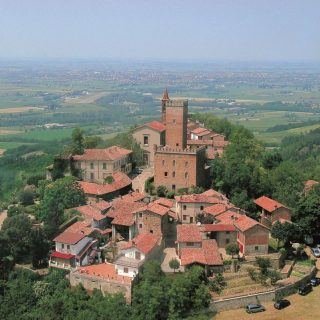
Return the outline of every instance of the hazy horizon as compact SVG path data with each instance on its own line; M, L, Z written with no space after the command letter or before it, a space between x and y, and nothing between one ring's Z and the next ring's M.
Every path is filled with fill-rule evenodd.
M146 1L112 0L43 1L37 0L22 1L16 0L0 0L0 10L2 14L0 25L0 60L31 60L35 59L52 60L99 60L169 62L248 62L320 62L320 21L319 17L320 1L314 0L271 0L267 1L241 0L237 1L183 0Z

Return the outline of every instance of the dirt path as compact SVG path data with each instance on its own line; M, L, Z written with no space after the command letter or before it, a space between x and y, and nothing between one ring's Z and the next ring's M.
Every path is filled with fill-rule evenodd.
M0 212L0 230L1 228L3 223L7 216L7 210L3 210L5 211Z
M154 171L153 168L145 168L142 173L135 177L132 181L132 189L137 192L144 193L145 183L146 180L154 175Z

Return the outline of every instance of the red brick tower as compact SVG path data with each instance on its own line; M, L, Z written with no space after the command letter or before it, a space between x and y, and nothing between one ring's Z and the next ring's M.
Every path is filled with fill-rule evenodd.
M187 128L188 106L188 100L170 100L166 102L165 114L166 136L166 145L173 147L177 147L184 150L187 146Z
M161 113L162 117L162 123L165 124L166 120L166 103L170 100L169 97L168 93L167 88L166 88L163 94L162 101L161 105L162 105Z

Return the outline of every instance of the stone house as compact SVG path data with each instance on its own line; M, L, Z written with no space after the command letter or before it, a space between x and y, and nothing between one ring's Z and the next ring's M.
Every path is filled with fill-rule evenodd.
M70 281L70 285L73 287L81 284L87 291L92 293L94 289L101 290L103 294L110 294L123 293L125 297L128 304L132 303L131 302L132 296L132 287L135 281L135 280L128 276L117 274L116 268L114 264L106 263L102 263L94 265L81 267L77 269L72 271L69 276Z
M265 196L262 196L254 201L256 205L262 209L260 217L261 220L260 220L262 224L269 228L277 221L291 221L291 210L282 204L272 199Z
M133 136L136 141L144 151L144 164L153 167L154 165L154 161L155 147L160 146L165 146L165 125L162 123L157 121L153 121L148 123L144 124L133 129Z
M117 146L113 146L105 149L85 149L83 155L75 155L71 157L74 163L74 166L78 173L78 177L83 181L99 183L104 183L106 178L110 176L116 172L120 171L126 174L130 173L132 169L132 151Z
M202 225L202 231L206 239L212 239L216 240L219 249L220 248L225 248L228 244L233 243L237 243L237 231L234 225L232 224L227 224L219 223L217 224L206 224Z
M152 234L140 234L135 237L130 241L121 247L120 255L118 257L115 262L115 267L118 275L124 275L133 278L139 273L140 266L141 267L145 261L152 259L160 259L162 247L161 243L161 239Z
M58 268L67 269L75 268L76 267L94 263L100 260L100 253L97 249L98 241L94 239L91 235L93 230L88 222L84 221L79 221L72 225L59 235L52 240L55 242L55 250L50 255L49 266Z

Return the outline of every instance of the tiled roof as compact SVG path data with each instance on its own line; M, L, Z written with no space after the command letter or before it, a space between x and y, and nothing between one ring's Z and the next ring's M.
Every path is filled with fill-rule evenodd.
M124 201L123 199L119 198L115 200L114 199L112 208L108 211L107 216L111 218L113 218L112 223L113 224L119 225L130 226L134 223L134 217L133 212L139 209L140 208L145 207L145 203L136 202L132 202Z
M228 198L226 196L219 192L213 189L209 189L204 192L201 194L209 197L213 197L223 200L228 201Z
M203 194L189 194L191 195L186 195L176 196L175 198L177 202L186 203L205 203L212 204L220 202L215 198L213 197L209 197Z
M131 283L132 279L130 278L131 277L118 275L114 264L106 263L103 263L99 264L87 266L84 266L78 267L76 271L74 271L75 273L86 275L93 277L97 277L102 279L114 281L121 282Z
M219 221L219 223L226 224L232 224L234 223L236 219L240 218L242 215L242 214L231 211L228 210L221 214L216 217Z
M79 181L78 182L78 183L83 190L85 194L96 195L102 195L114 192L122 189L129 186L132 182L130 178L124 173L119 171L112 174L114 180L115 181L110 184L98 184L89 182Z
M149 233L147 234L139 234L125 245L122 248L123 250L128 249L134 247L138 249L140 251L145 254L147 254L158 244L159 238L155 237L153 234Z
M264 226L255 220L245 215L243 215L237 219L234 223L234 224L238 230L239 229L242 232L244 232L248 230L257 225L263 226L264 227L268 229L268 228Z
M217 216L228 210L232 208L234 208L234 206L226 203L218 203L211 206L204 208L203 212L207 214L214 215L212 216Z
M73 245L77 243L81 240L87 236L86 234L70 232L69 231L65 231L59 235L55 238L52 240L55 242L67 244Z
M157 130L155 131L161 132L165 131L166 128L164 124L160 122L156 121L152 121L150 122L145 124L145 126L147 126L152 129Z
M51 253L50 256L53 257L64 259L67 259L68 260L75 257L75 255L71 254L67 254L55 251Z
M111 207L111 203L103 200L99 200L98 202L91 202L90 205L102 211L104 211L110 208Z
M91 218L97 221L99 221L107 217L100 212L102 211L98 209L91 205L84 205L86 206L82 206L74 208L74 210L76 210L86 217L87 218Z
M174 201L166 198L160 198L156 200L153 202L163 206L170 208L172 208L174 205Z
M200 242L202 241L201 232L200 234L201 229L200 226L193 224L184 224L180 225L177 225L177 242Z
M132 151L116 146L111 146L111 147L104 149L86 149L84 150L84 154L80 155L75 155L74 154L73 159L78 161L85 160L92 161L96 160L107 161L111 161L115 160L132 153Z
M203 127L199 127L194 129L190 132L196 135L200 136L212 133L213 132Z
M223 263L219 253L219 250L217 245L216 240L203 240L202 244L202 248L181 248L180 253L181 265L184 266L189 265L195 263L206 265L222 265Z
M128 194L122 196L122 199L129 202L135 202L143 200L146 196L143 194L136 192L132 192Z
M305 188L305 190L309 191L310 190L316 185L320 183L319 182L314 180L308 180L304 182Z
M134 211L134 213L139 212L148 211L158 215L163 216L167 214L170 210L170 208L163 206L154 202L152 202L143 207L139 208L138 209Z
M203 232L219 232L229 231L231 232L236 230L236 229L233 224L225 224L220 223L216 224L206 224L202 225L202 228Z
M272 212L279 208L283 207L286 208L284 205L272 199L265 196L262 196L254 201L257 205L269 212Z

